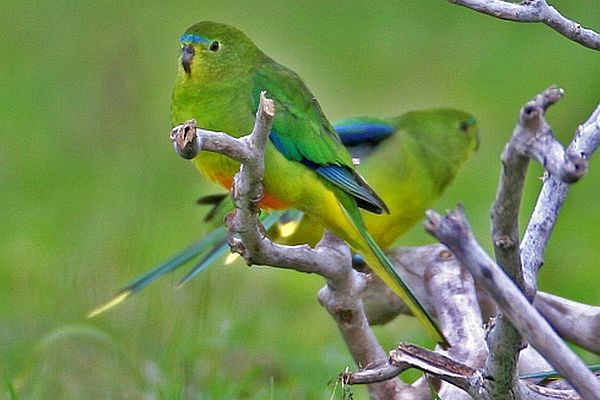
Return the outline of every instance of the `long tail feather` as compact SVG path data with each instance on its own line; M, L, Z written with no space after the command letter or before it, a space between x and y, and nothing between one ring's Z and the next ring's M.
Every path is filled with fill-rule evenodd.
M394 292L397 296L401 298L408 307L412 313L426 329L432 338L445 347L449 347L447 340L429 313L420 302L399 275L394 265L384 253L366 229L356 206L352 207L343 207L347 215L356 227L367 246L361 250L362 255L375 274L385 282Z
M179 282L177 283L176 287L180 287L184 284L216 262L222 255L226 253L229 247L226 240L226 231L225 227L219 227L207 234L200 240L169 259L164 263L143 274L121 290L106 302L92 310L86 317L90 318L94 317L118 305L154 281L186 264L189 261L203 252L209 249L209 253ZM282 215L282 212L274 212L267 214L263 214L261 218L264 228L268 229L274 225Z
M224 236L222 241L215 246L197 265L176 284L177 288L181 287L218 260L229 250L229 246ZM272 212L262 217L262 223L265 229L268 229L274 225L282 216L282 212Z
M379 263L384 269L384 274L377 274L385 281L393 280L393 283L390 285L393 290L404 302L408 307L414 316L420 321L435 340L445 347L449 347L447 340L429 313L412 292L411 290L403 281L392 263L375 242L367 231L363 231L363 236L367 240L370 249L377 259ZM372 261L369 261L370 257L366 256L369 266L375 265Z
M225 239L226 235L226 231L224 227L219 227L208 234L200 240L185 249L165 262L147 272L122 289L108 301L91 311L87 316L89 319L96 316L121 303L131 296L162 276L177 269L216 243L222 243Z
M203 271L224 255L229 249L229 244L225 241L218 246L210 250L208 254L187 274L176 284L176 288L179 288L188 282L201 272Z

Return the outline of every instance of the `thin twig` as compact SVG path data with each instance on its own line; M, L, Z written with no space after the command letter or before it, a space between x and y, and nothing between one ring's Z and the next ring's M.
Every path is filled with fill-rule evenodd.
M509 141L502 154L502 169L497 196L492 208L492 235L497 261L531 300L535 294L535 286L525 285L519 250L519 235L518 216L525 177L530 157L540 162L547 172L565 182L571 183L576 181L587 172L587 160L579 154L564 150L561 144L555 139L551 128L545 120L545 113L548 107L560 100L564 94L562 89L552 86L541 93L522 107L518 122Z
M529 0L516 3L499 0L448 0L452 3L460 5L488 15L502 19L520 22L537 22L545 24L569 39L591 49L600 50L600 34L590 29L582 27L580 24L565 17L555 8L547 3L545 0Z

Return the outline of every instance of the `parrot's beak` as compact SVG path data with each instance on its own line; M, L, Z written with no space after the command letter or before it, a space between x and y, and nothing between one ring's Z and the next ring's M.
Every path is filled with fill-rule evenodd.
M194 55L195 55L195 50L193 46L189 44L187 44L182 47L181 63L184 70L187 74L191 74L191 67Z

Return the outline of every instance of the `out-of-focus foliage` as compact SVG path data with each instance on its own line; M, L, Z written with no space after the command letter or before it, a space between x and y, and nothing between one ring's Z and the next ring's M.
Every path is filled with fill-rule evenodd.
M321 278L263 268L248 269L240 264L213 269L180 290L171 290L176 277L155 284L133 300L96 319L86 320L84 315L130 279L201 235L203 210L193 203L197 196L215 189L202 182L190 164L177 157L168 142L170 93L179 52L178 37L183 30L200 19L214 19L241 27L268 54L298 72L317 96L330 119L364 114L389 117L411 109L444 106L462 109L477 115L481 131L481 148L437 206L441 210L462 201L479 238L489 248L489 208L495 194L501 149L511 134L521 104L552 83L562 86L568 94L548 115L557 136L565 143L600 100L600 54L571 42L546 27L499 21L442 1L367 2L353 1L270 2L266 1L226 2L128 2L124 1L0 2L0 80L0 374L2 396L14 393L19 399L154 398L228 399L247 398L329 398L335 389L327 382L352 363L333 323L314 299L322 282ZM600 213L597 203L600 169L593 159L589 175L573 187L549 247L540 288L586 302L599 303L597 267ZM600 9L593 0L553 2L567 15L600 31ZM407 317L376 331L388 349L400 340L419 341L420 329ZM539 187L540 168L531 169L522 212L525 222ZM423 244L433 241L417 226L400 244Z

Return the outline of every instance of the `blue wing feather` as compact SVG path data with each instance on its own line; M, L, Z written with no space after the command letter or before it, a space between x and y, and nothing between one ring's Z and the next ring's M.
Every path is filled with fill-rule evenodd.
M344 166L336 165L325 165L315 167L316 173L334 184L354 197L358 206L366 210L379 214L384 212L389 213L386 205L364 181L361 176L354 171ZM383 205L381 206L373 206L375 205Z
M319 175L353 196L356 200L358 206L366 210L379 214L384 212L389 213L386 205L364 180L360 175L350 168L346 166L337 164L319 164L305 158L298 151L294 143L287 143L289 138L279 135L274 128L270 135L270 139L274 145L286 158L300 162L312 169Z
M313 95L294 72L274 62L264 62L253 77L253 95L254 107L258 106L259 93L265 90L275 103L276 113L274 119L270 140L281 154L289 160L300 162L313 169L322 177L356 198L358 207L377 213L387 211L385 204L374 192L359 174L353 170L352 158L343 145L338 135L323 113L321 108Z
M354 119L344 120L333 125L342 142L346 146L354 146L366 143L376 144L387 138L396 132L396 128L392 125L383 121L377 120L370 118L352 118Z

